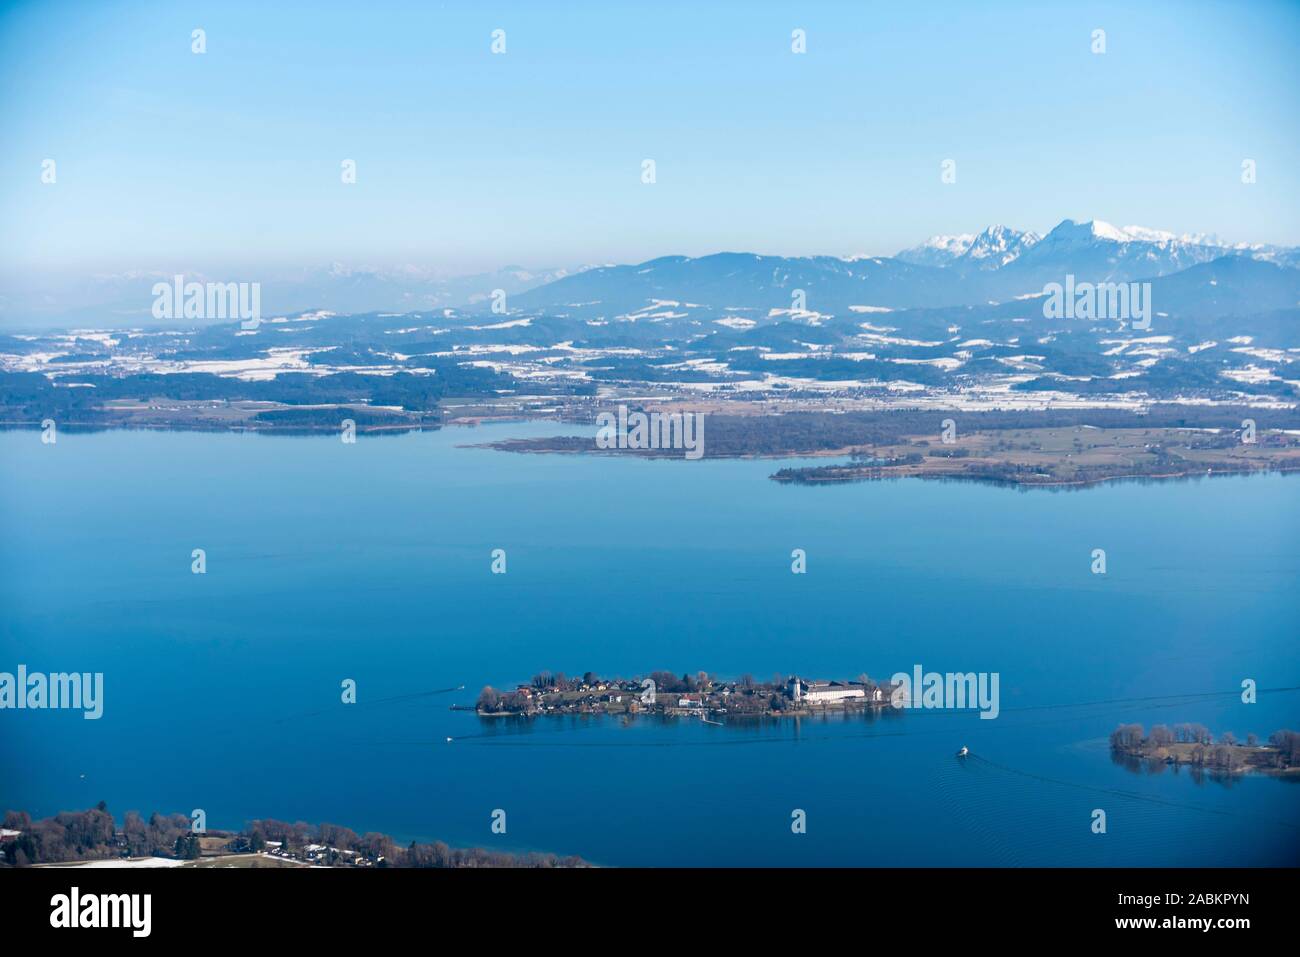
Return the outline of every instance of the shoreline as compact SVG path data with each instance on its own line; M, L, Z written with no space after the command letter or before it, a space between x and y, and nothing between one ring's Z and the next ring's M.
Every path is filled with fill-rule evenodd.
M968 455L923 456L922 460L883 465L827 464L780 468L766 477L779 485L816 487L910 479L975 483L1010 489L1059 491L1084 490L1112 483L1185 481L1225 476L1288 475L1300 472L1300 441L1287 430L1274 430L1281 444L1243 446L1234 450L1191 444L1175 447L1179 452L1203 456L1199 462L1186 459L1183 466L1147 472L1137 468L1123 472L1080 476L1076 473L1053 475L1051 470L1069 468L1071 455L1043 453L1035 464ZM58 424L60 430L73 435L126 432L262 435L274 438L336 438L338 426L281 425L245 422L235 423L70 422ZM596 448L590 435L560 435L542 438L513 438L457 444L458 449L487 450L517 454L609 457L618 456L657 461L685 461L680 450L617 450ZM356 436L378 438L439 431L452 427L468 429L508 425L558 422L554 417L507 416L499 420L479 418L405 423L357 423ZM834 448L791 448L774 451L725 451L706 453L702 460L791 462L800 460L845 458L868 451L862 445L841 445ZM1038 431L1061 432L1074 427L1013 426L968 433L963 442L1001 440L1005 434ZM38 423L0 420L0 432L41 432ZM896 445L895 450L912 449L913 460L931 448L923 439L917 445ZM1193 434L1217 431L1184 427L1166 430ZM1112 458L1097 468L1124 467ZM1119 447L1110 452L1131 466ZM1136 427L1113 431L1137 432Z
M779 479L772 475L768 478L781 484L813 486L853 484L859 482L894 480L913 478L932 481L952 480L981 483L1009 488L1084 489L1112 482L1139 481L1147 480L1158 481L1249 475L1283 475L1300 472L1300 464L1292 466L1275 466L1256 468L1214 469L1203 472L1190 469L1164 473L1136 473L1128 475L1113 475L1081 480L1020 481L960 473L924 474L917 473L869 475L831 479Z
M857 704L833 703L802 709L788 709L749 713L725 714L726 721L712 721L707 718L719 716L702 709L670 708L657 711L629 712L586 711L568 710L550 712L526 711L488 711L460 708L455 710L472 711L478 717L487 719L502 718L521 718L526 719L574 717L589 718L608 718L619 717L625 720L633 718L672 718L703 719L707 723L721 726L731 722L812 717L837 714L895 713L901 715L910 709L893 707L888 701ZM977 708L949 710L949 713L979 713Z

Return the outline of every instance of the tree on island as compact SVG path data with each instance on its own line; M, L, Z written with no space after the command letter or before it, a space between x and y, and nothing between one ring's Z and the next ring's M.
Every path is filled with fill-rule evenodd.
M1111 747L1118 749L1137 749L1144 741L1144 727L1140 724L1122 724L1111 733L1110 738Z
M1201 724L1183 723L1171 729L1163 725L1154 726L1147 737L1141 724L1121 724L1110 735L1110 748L1119 752L1155 759L1163 757L1166 761L1190 763L1194 768L1207 767L1232 771L1247 766L1283 769L1296 767L1300 754L1300 734L1285 729L1272 733L1267 749L1259 748L1257 735L1249 734L1243 747L1231 731L1221 732L1217 745L1210 730Z
M1279 750L1276 756L1280 767L1294 767L1300 757L1300 734L1284 729L1273 733L1270 737L1270 744Z
M660 670L651 673L650 678L654 683L657 690L661 692L670 693L688 690L679 678L671 672Z

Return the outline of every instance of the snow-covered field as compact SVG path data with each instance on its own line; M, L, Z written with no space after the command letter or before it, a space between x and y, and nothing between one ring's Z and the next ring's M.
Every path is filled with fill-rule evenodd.
M55 868L169 868L183 866L186 862L182 860L154 857L145 858L115 858L82 862L72 862L41 865L37 866Z

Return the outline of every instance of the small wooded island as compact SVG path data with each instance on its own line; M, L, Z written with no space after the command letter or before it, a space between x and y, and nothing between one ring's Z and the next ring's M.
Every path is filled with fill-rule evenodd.
M1171 726L1161 725L1153 726L1148 736L1142 724L1122 724L1110 735L1110 746L1113 753L1150 761L1230 773L1239 773L1253 770L1277 773L1300 771L1300 733L1284 729L1272 733L1267 744L1260 744L1256 735L1249 735L1240 743L1232 732L1222 732L1216 741L1210 730L1201 724L1184 723Z
M591 672L572 678L544 671L510 692L486 686L479 695L476 710L482 716L530 716L546 714L652 714L699 717L785 715L852 709L882 709L888 707L894 687L890 682L876 682L864 674L851 681L808 681L796 676L776 676L764 683L747 674L734 681L721 680L704 672L678 676L666 671L655 671L647 678L602 678Z

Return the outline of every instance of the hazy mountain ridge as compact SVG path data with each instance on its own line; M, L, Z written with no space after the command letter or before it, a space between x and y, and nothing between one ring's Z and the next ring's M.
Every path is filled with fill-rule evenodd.
M286 315L316 310L356 314L378 311L398 313L474 304L489 301L495 289L513 295L565 277L588 267L531 269L511 265L492 272L461 276L443 276L416 266L385 268L336 264L260 277L253 271L216 275L194 270L181 272L186 282L258 282L263 316ZM73 327L114 328L176 324L175 320L156 320L151 313L154 283L173 283L175 273L153 270L94 275L82 280L53 285L23 278L9 283L0 297L0 323L11 329Z

